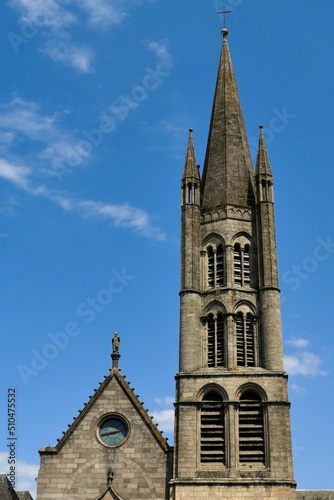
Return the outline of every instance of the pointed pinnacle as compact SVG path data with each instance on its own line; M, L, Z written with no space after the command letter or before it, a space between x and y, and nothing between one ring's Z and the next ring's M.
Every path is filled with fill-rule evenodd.
M263 125L258 126L260 130L258 148L256 164L256 175L262 174L272 176L272 172L271 169L265 141L263 130Z
M188 177L192 178L199 179L199 175L195 152L193 137L193 130L191 127L189 130L189 135L188 144L184 169L183 178L188 178Z

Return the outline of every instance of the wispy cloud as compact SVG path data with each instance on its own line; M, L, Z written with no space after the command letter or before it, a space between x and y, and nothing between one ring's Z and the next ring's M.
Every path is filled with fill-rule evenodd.
M78 165L86 165L92 156L92 149L88 151L79 150L79 144L83 142L79 131L71 131L66 129L62 123L63 114L57 113L50 115L43 114L36 103L27 101L19 97L15 97L12 101L0 107L0 134L7 134L8 140L2 144L0 151L0 177L31 196L42 197L56 204L67 212L75 213L83 218L109 222L114 226L130 229L137 234L151 239L155 241L163 241L167 237L156 224L153 216L143 209L133 206L127 202L115 204L87 199L78 199L67 193L50 187L46 182L56 175L54 167L56 162L72 165L76 156L80 158ZM43 177L45 183L40 183ZM2 213L6 213L5 206Z
M9 0L9 5L16 9L20 14L19 22L32 25L39 28L48 28L57 32L76 23L77 19L75 15L67 9L62 6L55 0Z
M130 16L131 6L144 3L140 0L69 0L62 2L55 0L8 0L8 4L19 13L18 23L22 26L26 26L32 34L26 42L38 34L43 35L44 43L40 50L45 55L57 62L74 69L81 74L94 74L93 66L94 54L92 47L84 46L71 39L78 35L72 28L79 26L87 26L95 30L98 34L105 29L121 24ZM152 43L149 49L157 53L158 57L168 60L168 51L164 51L164 47ZM17 53L19 45L15 40L12 46ZM150 4L155 0L145 0Z
M288 340L287 339L286 344L292 347L299 348L303 348L307 347L310 343L310 341L303 338L292 338Z
M90 48L82 46L80 47L66 40L52 40L47 42L44 48L40 49L42 53L43 53L50 57L54 61L62 63L66 66L72 67L82 74L92 74L96 72L93 68L94 53Z
M171 54L169 50L169 44L167 39L163 39L159 41L152 41L147 43L147 48L155 54L157 58L163 66L169 69L172 69L174 65L173 59Z
M29 167L41 176L51 177L57 175L51 165L62 162L71 163L71 159L76 152L79 142L78 135L78 131L67 130L62 121L67 112L46 115L41 112L39 105L33 102L27 101L19 97L15 97L12 101L0 106L0 137L6 136L7 140L0 145L0 153L17 166L18 162L16 158L18 151L25 152L25 166L29 162ZM87 152L79 151L82 166L85 166L85 162L89 156Z
M155 401L157 408L156 410L152 412L152 415L157 423L158 423L160 428L165 432L173 432L174 428L174 410L173 406L174 398L170 397L166 397L164 398L156 398Z
M294 383L290 385L291 390L296 394L300 396L303 396L308 393L307 392L306 388L297 384Z
M316 376L319 375L326 375L326 372L319 368L322 363L321 358L315 354L311 352L306 352L302 352L290 355L286 355L284 360L285 362L285 368L287 372L291 375Z
M0 177L15 184L16 187L23 189L27 189L28 183L28 179L31 173L30 169L24 166L12 164L6 160L0 158Z
M38 185L34 184L31 178L31 171L29 168L11 163L6 160L0 159L0 178L4 179L12 183L18 188L23 190L28 194L32 196L42 197L56 204L66 212L75 213L84 218L88 218L110 222L113 226L130 229L138 235L147 237L155 241L164 241L166 236L154 223L152 216L144 210L130 205L129 203L117 204L113 204L88 200L78 200L61 191L50 189L44 185Z
M125 2L118 2L107 0L76 0L77 7L84 9L88 15L88 24L94 27L108 27L122 23L127 16L128 15L125 9Z
M34 464L29 464L26 462L18 459L16 465L18 482L17 480L16 490L30 491L33 497L36 498L36 481L35 481L38 472L39 466ZM0 452L0 473L8 474L8 454L5 452Z
M55 132L55 128L56 124L59 120L59 115L48 116L40 114L39 109L39 105L33 102L25 100L19 97L15 97L12 101L0 106L0 128L7 137L6 144L12 143L16 136L16 133L20 133L29 139L38 140L42 140L46 136L48 137Z
M291 375L312 376L325 375L328 373L320 368L320 367L323 362L319 356L309 350L304 350L311 345L309 341L303 338L292 338L284 342L289 346L297 350L293 353L284 355L284 363L286 371Z

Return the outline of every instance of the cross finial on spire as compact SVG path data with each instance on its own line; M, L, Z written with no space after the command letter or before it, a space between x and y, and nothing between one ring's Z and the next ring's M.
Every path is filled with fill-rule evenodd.
M230 10L226 10L226 5L223 5L223 9L222 11L217 13L218 15L223 14L224 18L224 29L226 29L226 15L232 13L232 11Z

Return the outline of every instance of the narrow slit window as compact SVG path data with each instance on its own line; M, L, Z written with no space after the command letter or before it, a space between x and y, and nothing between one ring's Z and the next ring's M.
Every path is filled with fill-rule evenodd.
M240 464L252 465L265 464L264 424L263 404L259 395L253 391L250 390L243 394L240 399L239 414L239 460Z
M200 449L201 462L203 465L208 464L225 464L225 425L224 404L220 395L213 391L212 391L203 398L201 410L201 438Z

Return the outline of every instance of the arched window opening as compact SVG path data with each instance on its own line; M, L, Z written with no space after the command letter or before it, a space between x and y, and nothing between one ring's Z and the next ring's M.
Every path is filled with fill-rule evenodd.
M188 183L188 202L190 205L193 201L193 197L192 184L190 183Z
M225 285L224 284L224 254L223 247L224 246L220 245L217 248L217 255L216 260L217 258L216 267L216 283L217 287Z
M210 245L207 249L207 270L208 274L207 279L207 285L209 289L215 289L213 288L224 286L225 277L224 275L225 271L224 267L224 249L223 245Z
M198 201L198 186L196 183L194 186L193 199L193 203L197 203Z
M246 317L242 313L238 313L235 319L236 327L236 338L237 360L237 366L245 366L254 367L256 363L255 362L255 338L254 321L254 317L249 312Z
M201 464L225 464L225 425L224 404L221 396L214 391L210 391L203 399L201 410Z
M244 325L243 316L240 312L236 317L236 335L237 357L237 365L240 366L245 366L246 362L245 355L245 348L244 329Z
M216 317L211 314L208 317L208 367L224 367L225 363L225 326L224 317L220 312Z
M248 390L240 397L239 416L239 460L240 464L265 464L264 424L263 406L261 397L254 390Z
M252 315L251 314L247 314L246 321L246 365L252 367L256 366L255 365L255 349L254 328L254 319Z
M272 202L272 203L274 202L273 185L271 181L268 181L268 201Z
M215 365L215 323L213 315L209 315L208 320L208 366L210 367L214 367Z
M234 244L234 284L242 286L250 286L251 282L251 251L249 243L243 249L239 243Z
M250 285L250 246L248 245L246 245L243 252L243 277L244 285Z
M214 252L212 247L209 247L208 250L208 287L211 289L215 287L215 257Z
M234 247L234 280L235 284L242 285L242 260L241 249L240 244L236 244Z

